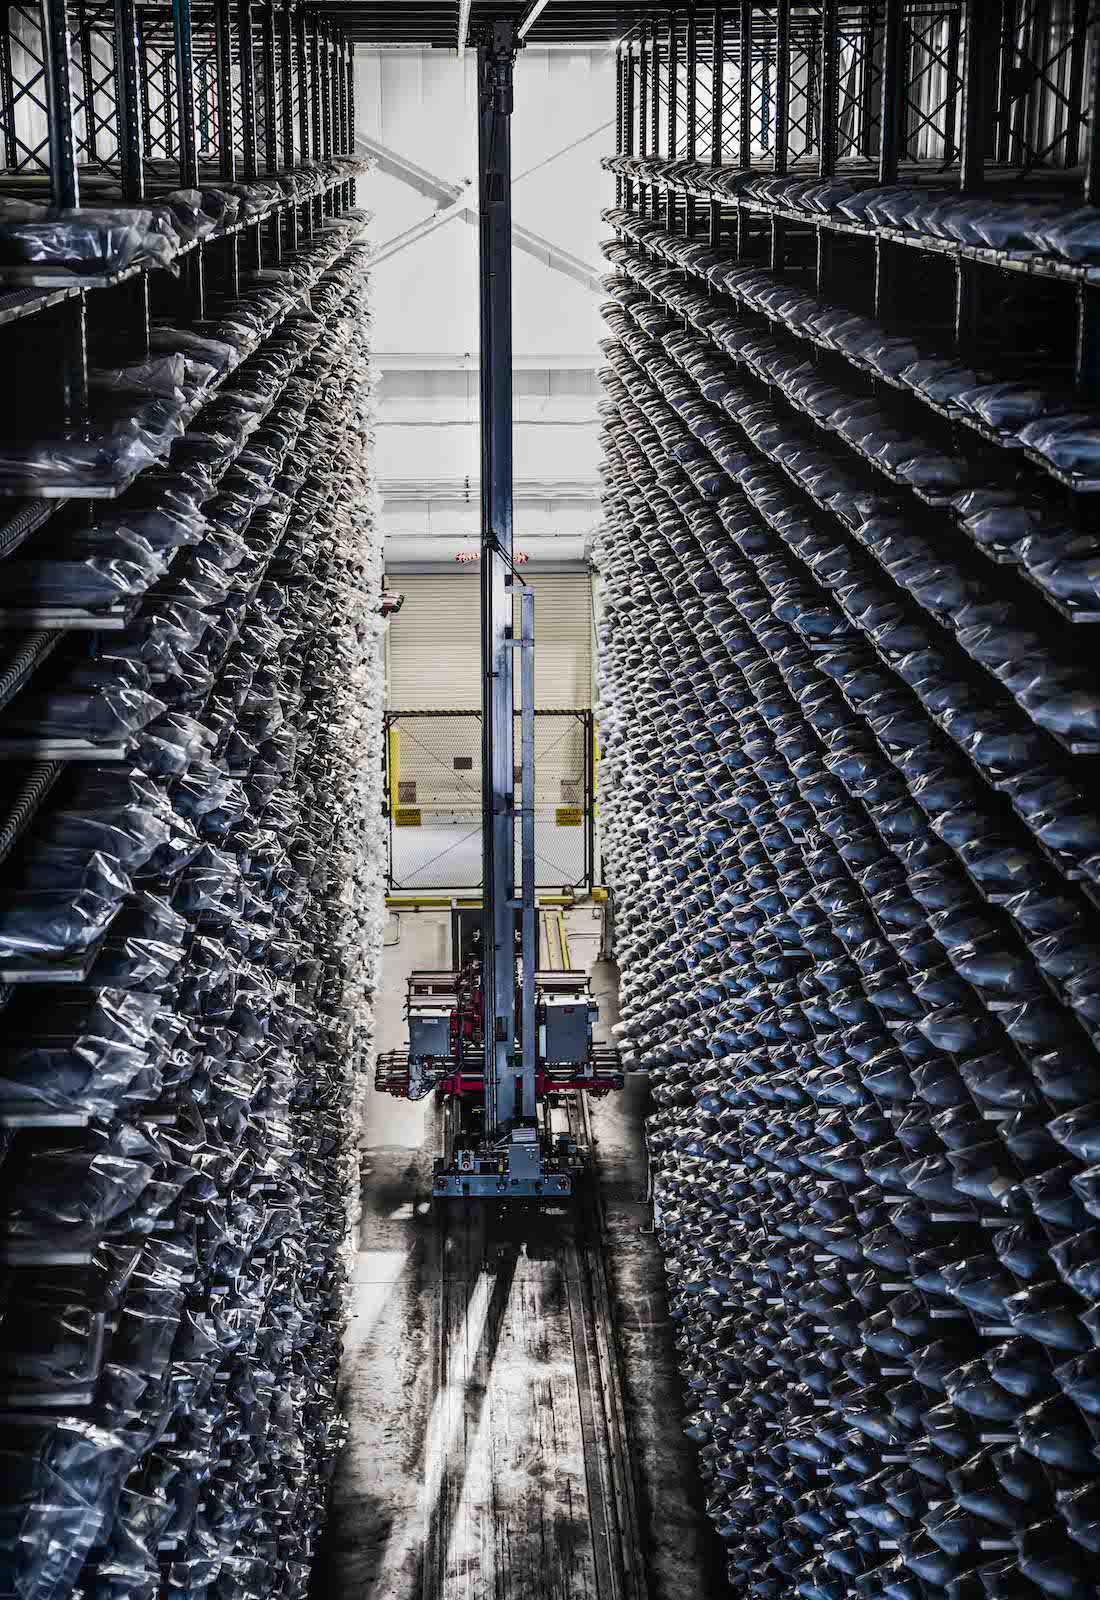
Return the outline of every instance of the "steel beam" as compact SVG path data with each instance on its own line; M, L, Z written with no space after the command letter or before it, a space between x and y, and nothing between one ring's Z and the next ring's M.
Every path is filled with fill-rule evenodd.
M478 46L479 138L481 489L482 770L483 841L483 975L485 1031L485 1135L490 1138L515 1120L518 1108L515 1058L514 824L512 530L511 219L511 123L516 36L514 22L493 23Z

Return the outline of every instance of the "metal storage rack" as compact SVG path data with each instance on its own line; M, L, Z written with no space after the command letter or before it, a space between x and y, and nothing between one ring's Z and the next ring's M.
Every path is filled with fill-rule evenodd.
M333 14L308 6L79 4L5 6L0 47L0 358L5 376L0 471L0 1422L4 1463L0 1588L30 1595L106 1590L304 1595L324 1510L340 1346L346 1119L358 1051L342 1019L371 972L376 881L364 821L377 801L359 762L359 736L381 738L377 658L380 571L365 458L370 382L364 215L356 209L352 48Z
M734 1589L753 1594L1086 1593L1098 1433L1094 1108L1100 1082L1096 761L1100 696L1092 627L1100 618L1094 464L1100 457L1096 352L1098 28L1088 9L982 6L745 4L670 9L637 25L618 50L614 207L606 213L605 525L596 555L604 586L602 805L623 983L623 1043L656 1084L650 1148L693 1436Z

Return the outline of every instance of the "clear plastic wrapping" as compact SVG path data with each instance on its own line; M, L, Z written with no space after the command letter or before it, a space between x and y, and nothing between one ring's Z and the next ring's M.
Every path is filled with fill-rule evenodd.
M181 244L169 213L158 208L76 209L51 213L46 206L11 198L0 201L0 270L23 281L31 269L83 276L113 275L141 265L171 266Z
M600 579L601 826L614 905L624 1063L648 1072L653 1102L646 1133L686 1414L731 1582L761 1596L955 1592L1074 1594L1076 1577L1064 1551L1093 1537L1089 1501L1059 1491L1095 1476L1091 1355L1099 1290L1094 929L1095 806L1071 745L1092 738L1095 697L1072 640L1020 594L1019 573L1069 554L1059 527L1042 543L1050 500L997 478L952 488L952 457L913 430L914 409L845 381L846 367L798 370L807 335L941 405L962 391L972 421L992 433L1059 419L1032 391L929 359L841 308L810 309L800 288L628 215L606 344L603 525L592 542ZM1037 219L898 187L857 198L854 214L881 228L920 225L959 242L1002 223L1001 244ZM812 204L815 185L757 177L747 191L769 204ZM672 260L736 298L701 305L664 268ZM1018 568L1009 584L965 555L969 536ZM717 407L704 396L719 346L737 367ZM853 186L821 184L822 204L852 199ZM697 445L726 473L717 497ZM661 321L671 305L702 335ZM919 512L902 485L912 485L936 515Z
M304 1600L341 1430L335 1412L348 1231L357 1187L355 1146L361 1075L373 1057L372 1004L383 930L380 767L361 758L380 738L383 687L377 509L358 444L367 406L364 326L339 324L314 366L302 368L299 538L280 552L278 582L264 575L283 544L291 503L239 535L211 532L180 507L193 552L177 557L171 580L102 650L57 653L39 692L54 729L68 726L79 696L126 695L151 701L128 760L65 772L5 867L0 929L23 960L47 961L96 943L95 958L78 987L52 990L48 1024L33 986L9 1001L0 1085L0 1120L23 1118L1 1166L0 1248L27 1312L21 1325L0 1326L0 1383L44 1421L6 1433L4 1581L32 1600L79 1592L110 1600L149 1600L165 1583L239 1596ZM276 463L263 442L244 466L262 484ZM96 1261L116 1253L106 1284L90 1266L51 1268L48 1259ZM95 934L81 941L93 894L105 905ZM32 726L31 694L21 692L9 708ZM308 248L337 254L338 238Z

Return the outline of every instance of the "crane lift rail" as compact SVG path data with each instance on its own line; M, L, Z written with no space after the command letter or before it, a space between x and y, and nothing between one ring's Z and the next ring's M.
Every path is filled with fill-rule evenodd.
M435 1197L555 1199L575 1193L585 1161L576 1141L553 1114L563 1094L579 1091L600 1095L623 1086L617 1052L593 1043L594 1004L584 975L537 971L537 912L535 885L534 728L534 594L514 564L512 514L511 136L514 61L520 44L514 19L485 22L478 40L480 307L482 782L483 913L479 949L457 972L413 973L408 992L409 1049L379 1057L376 1088L414 1100L435 1093L445 1105L446 1146L433 1177ZM515 873L514 662L520 656L520 874Z

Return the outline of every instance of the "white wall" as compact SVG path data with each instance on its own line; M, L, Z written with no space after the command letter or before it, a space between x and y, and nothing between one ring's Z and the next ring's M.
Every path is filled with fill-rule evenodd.
M399 571L402 561L423 561L426 538L446 563L478 533L478 432L477 135L476 56L440 51L359 49L357 53L356 129L453 189L467 183L458 208L470 207L474 222L456 215L376 265L374 272L376 359L382 371L376 462L383 494L388 568ZM613 55L603 49L523 50L517 60L513 125L513 223L546 242L551 259L564 259L564 272L516 247L513 253L516 535L539 561L576 562L582 539L599 521L596 406L600 292L569 275L578 270L602 271L600 210L611 194L598 160L611 147L614 88ZM425 193L391 172L377 171L360 186L360 198L374 213L371 234L378 252L451 202Z

